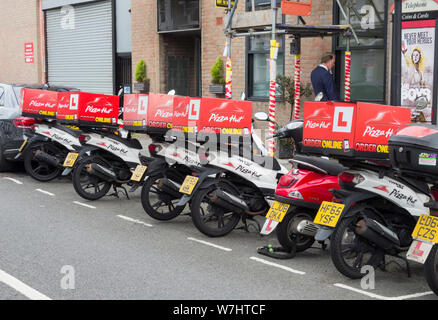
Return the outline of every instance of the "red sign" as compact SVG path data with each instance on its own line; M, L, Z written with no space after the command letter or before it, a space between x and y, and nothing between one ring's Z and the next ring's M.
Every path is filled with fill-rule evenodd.
M34 48L33 43L25 43L25 49L24 53L25 59L25 63L34 63Z
M173 105L175 96L162 94L156 94L150 93L147 113L148 113L147 119L148 119L147 123L148 129L158 129L158 131L166 131L172 128L173 112Z
M147 121L149 101L149 94L125 94L124 99L124 103L123 118L124 128L128 130L147 130Z
M248 101L232 100L228 99L202 98L199 113L198 132L212 132L231 135L242 135L251 133L252 121L252 102Z
M58 105L58 93L56 92L43 90L29 89L23 89L22 94L22 116L41 118L56 118L56 116Z
M305 102L304 120L303 147L305 152L327 155L339 155L349 157L357 157L388 158L388 139L403 125L411 122L410 113L410 109L397 107L358 102L357 104L353 103L321 102Z
M118 96L79 92L66 92L64 93L59 93L57 119L67 123L81 123L85 125L92 124L98 124L114 126L118 126L119 100Z

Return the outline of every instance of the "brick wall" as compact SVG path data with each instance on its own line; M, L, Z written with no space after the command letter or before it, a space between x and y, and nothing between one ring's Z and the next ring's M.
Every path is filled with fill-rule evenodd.
M151 92L161 92L160 84L162 80L161 78L160 67L162 66L163 62L162 56L160 56L160 40L157 31L157 0L132 0L131 4L132 26L132 55L133 77L133 82L135 82L135 74L136 66L140 59L142 59L146 62L147 70L147 76L151 79L150 86Z
M0 82L13 83L40 83L41 77L40 41L39 12L39 0L15 0L13 1L0 1ZM34 45L34 63L25 63L24 50L25 43L30 43L31 41Z

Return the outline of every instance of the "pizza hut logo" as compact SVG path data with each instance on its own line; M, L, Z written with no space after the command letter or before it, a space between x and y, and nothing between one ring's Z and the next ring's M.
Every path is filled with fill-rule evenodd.
M42 108L51 109L56 107L56 103L50 104L52 103L47 102L47 103L35 101L36 100L32 100L29 105L31 107Z
M101 114L109 114L113 111L113 107L111 103L108 102L105 98L101 97L97 98L88 104L85 110L86 113Z
M110 114L112 111L112 109L113 108L109 109L106 107L101 108L89 106L88 105L85 111L86 113L90 113L99 114L97 113L106 114Z
M160 109L156 111L155 118L159 117L162 118L169 118L173 116L173 112L170 112L164 111Z
M324 122L326 121L319 122L315 122L310 120L306 122L305 128L316 129L314 128L328 129L331 124L331 122Z
M220 123L224 122L235 123L239 123L246 117L242 116L239 116L239 117L235 115L229 116L222 116L218 114L214 114L214 113L210 115L209 122L215 122Z
M384 136L387 138L391 137L394 133L394 129L392 128L389 129L385 131L385 130L374 129L376 128L368 125L363 134L363 136L367 136L377 138Z

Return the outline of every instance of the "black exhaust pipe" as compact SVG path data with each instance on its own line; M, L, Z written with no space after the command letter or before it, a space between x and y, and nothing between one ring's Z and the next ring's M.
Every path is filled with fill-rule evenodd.
M104 180L111 181L117 180L117 177L115 173L111 170L104 167L100 165L95 163L91 163L88 170L89 173L94 175Z
M368 240L384 250L389 253L394 253L399 250L400 246L400 242L396 234L383 225L372 219L366 217L358 222L355 230L356 234Z
M57 167L61 165L61 161L56 157L48 154L40 150L39 150L35 152L34 157L36 160L47 163L52 166Z
M250 210L249 208L244 201L237 197L220 189L216 189L215 194L213 201L215 204L225 208L231 211L235 211L239 212L240 211L249 212Z
M179 191L181 187L181 184L178 183L167 178L162 178L158 186L160 190L176 198L180 198L184 195L179 192Z

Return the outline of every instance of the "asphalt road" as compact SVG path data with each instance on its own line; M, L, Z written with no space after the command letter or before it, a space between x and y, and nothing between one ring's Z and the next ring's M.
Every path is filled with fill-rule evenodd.
M131 195L131 199L110 197L94 202L85 201L76 194L69 178L42 184L20 172L0 174L0 299L7 300L38 299L69 300L131 299L150 300L331 300L360 300L411 299L438 300L431 292L423 276L422 265L412 263L412 277L408 278L402 261L389 264L386 272L377 270L374 290L362 290L360 280L350 280L342 276L332 264L328 250L323 251L318 244L290 260L277 260L257 254L257 248L267 244L278 245L275 236L262 237L256 232L234 231L226 237L212 239L203 235L193 226L190 216L184 215L168 222L155 221L144 213L140 200L140 190Z

